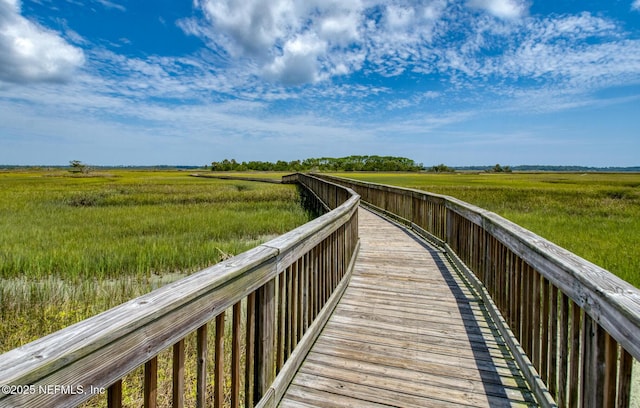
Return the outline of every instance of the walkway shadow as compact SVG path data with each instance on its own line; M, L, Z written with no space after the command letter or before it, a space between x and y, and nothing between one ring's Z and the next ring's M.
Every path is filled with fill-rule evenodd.
M536 399L496 326L481 298L463 275L455 269L451 263L446 259L444 253L406 227L399 226L405 234L431 254L442 276L456 300L460 314L465 317L465 328L474 356L474 360L480 374L489 405L493 407L512 406L513 403L524 403L531 406L538 406ZM489 346L486 341L488 335L500 345L499 349L502 357L501 362L505 362L512 378L516 380L516 386L504 385L494 359L490 354ZM491 330L491 335L483 333L480 341L477 334L481 332L478 316L471 312L474 305L479 309L483 320L487 322ZM508 394L520 393L522 400L516 402Z

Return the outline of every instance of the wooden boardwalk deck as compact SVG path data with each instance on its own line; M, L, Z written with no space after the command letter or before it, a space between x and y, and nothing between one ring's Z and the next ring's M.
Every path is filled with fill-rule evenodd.
M470 406L474 407L537 406L534 398L482 303L440 252L427 246L399 227L361 208L359 216L361 247L351 281L342 299L288 389L280 407L419 407Z

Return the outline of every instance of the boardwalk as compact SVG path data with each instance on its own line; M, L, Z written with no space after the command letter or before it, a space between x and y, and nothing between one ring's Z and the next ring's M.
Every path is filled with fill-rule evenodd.
M431 407L456 405L478 407L520 406L535 405L535 400L479 300L458 275L440 252L424 245L402 229L361 208L359 216L361 247L350 284L332 316L295 377L281 403L281 407Z

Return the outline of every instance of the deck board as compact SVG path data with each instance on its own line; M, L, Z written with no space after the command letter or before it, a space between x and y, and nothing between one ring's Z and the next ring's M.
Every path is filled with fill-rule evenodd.
M482 303L459 276L440 252L425 245L401 228L366 210L359 209L361 247L350 283L342 299L293 380L281 403L282 407L435 407L455 406L490 407L535 406L535 399Z

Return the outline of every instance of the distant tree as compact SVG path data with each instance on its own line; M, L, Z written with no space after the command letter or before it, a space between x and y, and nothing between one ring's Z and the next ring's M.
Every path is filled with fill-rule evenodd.
M69 163L71 168L69 172L76 173L87 173L90 171L90 167L78 160L71 160Z
M211 167L211 171L244 171L248 170L255 171L420 171L424 169L422 163L416 164L413 160L401 157L383 156L350 156L341 158L330 158L326 157L318 158L309 158L301 161L297 160L288 162L281 160L274 163L270 162L254 161L238 163L233 159L229 160L225 159L220 162L212 162Z
M443 173L451 173L456 171L454 168L447 166L444 164L438 164L440 165L433 166L428 169L428 172Z
M487 172L498 173L511 173L512 171L512 169L508 166L504 166L504 167L499 164L496 164L495 166L491 168L486 170Z

